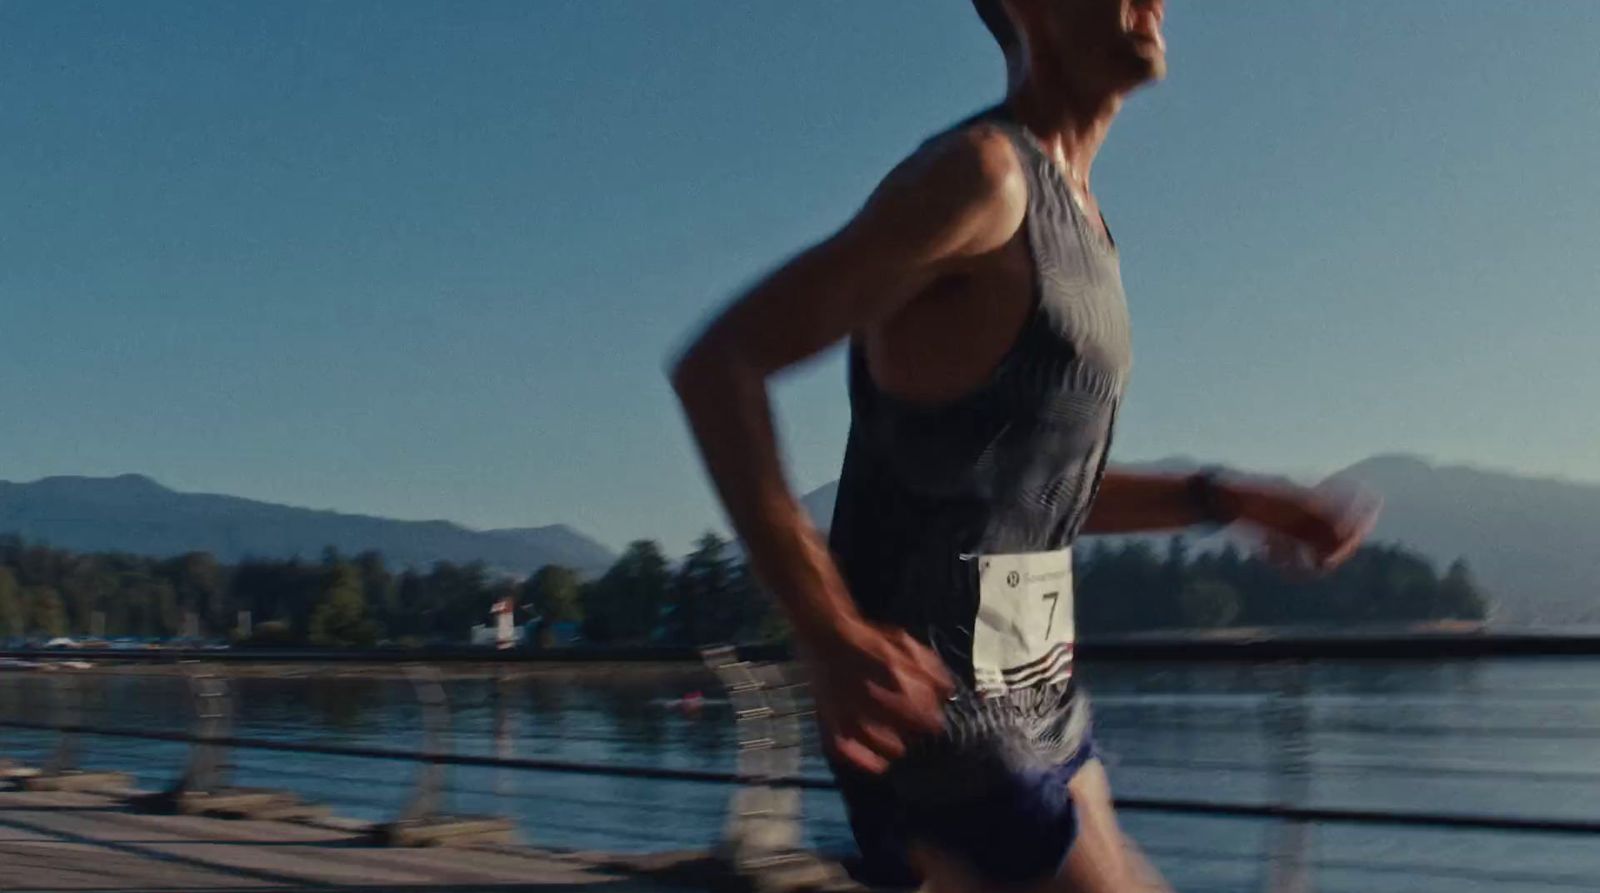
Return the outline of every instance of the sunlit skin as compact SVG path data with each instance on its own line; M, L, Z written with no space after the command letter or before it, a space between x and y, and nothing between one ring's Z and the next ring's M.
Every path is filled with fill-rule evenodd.
M1009 138L982 121L934 140L889 173L859 212L838 232L784 264L727 307L683 354L671 370L674 384L715 488L760 577L785 606L808 670L826 745L840 758L870 772L883 771L915 736L939 730L951 682L940 659L905 631L869 622L859 614L824 542L786 482L774 433L767 379L854 335L863 341L870 373L879 388L906 400L937 404L977 389L1008 350L1030 311L1034 270L1025 239L1026 181ZM1101 220L1089 177L1096 156L1126 96L1166 75L1162 0L1005 0L1005 11L1019 39L1008 55L1008 105L1061 169L1090 220ZM1333 499L1329 491L1233 482L1222 485L1216 501L1228 516L1276 544L1273 554L1301 568L1330 569L1352 554L1373 523L1374 506ZM1081 893L1167 889L1118 831L1103 768L1093 761L1070 783L1082 828L1061 875L1046 888ZM1107 472L1084 533L1121 533L1177 529L1205 521L1185 477L1112 471ZM944 893L982 889L954 860L921 849L913 854L930 887Z

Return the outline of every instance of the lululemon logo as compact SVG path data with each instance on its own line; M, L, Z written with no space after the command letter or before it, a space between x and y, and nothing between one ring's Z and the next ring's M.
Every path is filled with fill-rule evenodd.
M1017 587L1021 581L1021 574L1017 571L1010 571L1007 576L1007 585L1013 588Z

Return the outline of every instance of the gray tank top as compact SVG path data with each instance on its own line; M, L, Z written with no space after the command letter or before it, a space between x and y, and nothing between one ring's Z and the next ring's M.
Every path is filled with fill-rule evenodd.
M1024 224L1034 267L1033 309L1013 344L984 383L961 399L933 406L899 400L875 387L859 340L851 342L849 360L851 424L830 533L830 547L864 616L905 628L938 651L965 687L950 711L953 732L1013 738L1046 756L1075 744L1061 724L1071 712L1070 645L1066 672L1055 672L1044 684L997 699L973 695L973 641L980 589L975 557L1065 549L1078 534L1100 484L1131 359L1129 321L1115 246L1084 217L1058 169L1034 136L1000 107L957 126L987 121L1008 134L1026 175L1029 199Z

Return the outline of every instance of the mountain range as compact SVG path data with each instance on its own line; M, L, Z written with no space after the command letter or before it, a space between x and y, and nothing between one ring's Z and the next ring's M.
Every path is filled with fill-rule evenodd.
M616 557L603 545L566 525L476 531L448 521L408 521L301 508L230 496L174 491L145 476L132 474L106 478L61 476L25 483L0 482L0 534L12 533L56 547L80 551L118 551L157 556L207 550L226 563L248 558L319 557L327 545L349 554L371 549L381 552L392 566L426 567L437 561L467 562L481 561L497 572L526 574L548 563L564 564L588 575L603 572Z
M1442 569L1457 558L1464 558L1493 603L1493 624L1499 627L1547 627L1600 624L1600 484L1581 483L1457 465L1438 465L1413 455L1377 455L1337 472L1333 477L1356 482L1384 496L1384 507L1371 539L1400 544L1430 558ZM831 518L837 485L835 481L806 494L801 500L813 519L824 529ZM1201 467L1195 460L1177 458L1135 465L1129 468L1180 473ZM1215 547L1228 539L1247 542L1243 537L1193 537L1196 548Z
M139 474L107 478L51 477L28 483L0 482L0 532L77 551L120 551L160 556L207 550L228 563L247 558L318 557L329 544L347 555L370 549L382 552L392 565L425 567L437 561L482 561L499 572L526 574L549 562L571 566L586 575L602 573L616 557L607 547L566 525L477 531L448 521L409 521L294 507L230 496L175 491ZM1440 465L1411 455L1382 455L1363 460L1333 475L1362 484L1383 495L1386 504L1372 538L1404 545L1432 559L1441 568L1464 557L1493 603L1493 622L1499 627L1540 627L1600 624L1600 485L1454 465ZM801 500L819 527L828 527L838 484L830 483L805 495ZM1180 473L1200 466L1194 459L1175 458L1130 467ZM1195 548L1211 548L1234 536L1194 537Z

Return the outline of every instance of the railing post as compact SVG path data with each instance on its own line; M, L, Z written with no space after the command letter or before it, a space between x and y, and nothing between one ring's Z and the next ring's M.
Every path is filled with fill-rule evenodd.
M21 779L20 786L26 791L85 791L126 789L132 786L132 780L128 775L117 772L89 772L81 769L79 740L83 723L82 711L84 695L78 676L72 671L64 670L53 678L55 696L53 705L54 723L59 735L55 749L41 773Z
M198 667L187 673L194 712L194 725L196 740L191 749L188 764L184 773L169 792L169 796L178 797L188 793L215 794L227 787L231 776L232 766L229 751L222 742L231 732L232 705L227 678L213 667Z
M445 765L439 760L450 753L450 721L448 700L435 667L411 667L408 671L420 708L424 736L421 765L410 797L399 818L400 822L425 822L437 819L444 793Z
M82 691L75 676L64 672L56 674L51 680L56 696L53 700L53 711L58 734L57 743L44 769L44 774L48 776L65 776L79 771L79 730L83 723L82 708Z
M25 778L33 778L40 773L40 768L30 766L20 760L15 760L3 754L3 747L0 747L0 781L6 781L6 783L17 783ZM5 733L0 733L0 744L3 744L3 736L11 731L6 729ZM7 713L5 719L13 719L13 715Z
M4 756L4 732L0 732L0 782L6 782L36 774L36 770L23 767L15 760Z
M515 751L512 735L511 708L508 689L510 676L505 663L496 663L491 685L492 737L495 755L501 759L510 759ZM496 770L493 786L496 793L503 796L509 794L513 788L510 773L502 767Z
M734 711L739 787L731 796L724 834L716 854L720 861L737 875L760 890L814 888L838 881L838 872L802 847L802 804L800 788L779 784L797 777L801 766L800 685L786 681L781 665L757 665L740 659L732 646L703 649L702 658L726 688Z
M323 808L303 803L297 795L287 791L233 786L231 750L226 743L232 732L233 698L228 678L220 668L207 665L191 665L186 671L192 714L193 739L184 771L172 785L159 792L135 798L134 805L158 812L273 820L302 820L316 817L326 812Z
M396 820L374 827L373 834L381 844L393 846L424 846L457 843L507 842L514 828L510 820L495 816L451 816L439 812L445 793L447 759L452 754L451 721L448 699L437 669L430 667L409 667L408 673L420 705L425 739L420 758L421 764L412 794Z
M1303 661L1294 660L1264 668L1277 683L1276 692L1267 708L1265 719L1272 742L1274 799L1279 806L1287 809L1303 805L1308 797L1311 776L1312 746L1310 739L1311 717L1306 697L1308 665ZM1310 858L1313 829L1309 822L1297 819L1284 819L1269 831L1264 893L1313 893L1314 881Z

